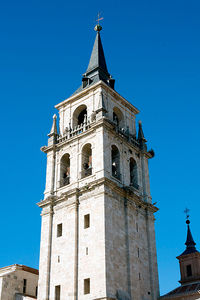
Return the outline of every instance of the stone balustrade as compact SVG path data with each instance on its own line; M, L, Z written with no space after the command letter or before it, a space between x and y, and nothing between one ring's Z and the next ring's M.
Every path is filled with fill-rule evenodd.
M85 169L81 171L81 179L89 176L92 175L92 168L91 167L86 169Z
M71 127L70 123L68 128L67 126L64 133L64 134L58 136L57 143L63 142L86 131L95 123L96 123L96 120L93 120L92 123L89 119L85 119L84 123L81 124L72 128ZM111 121L107 119L107 120L110 124L114 125L115 130L118 134L124 138L129 142L135 146L138 147L140 146L138 141L137 140L135 135L131 134L130 134L128 126L126 129L124 128L119 127L114 121Z
M62 136L60 134L58 138L58 143L62 142L69 139L82 133L86 131L90 128L92 123L95 123L93 122L88 121L90 120L85 120L87 121L79 125L74 128L73 127L72 129L70 124L68 129L68 127L66 127L65 132Z

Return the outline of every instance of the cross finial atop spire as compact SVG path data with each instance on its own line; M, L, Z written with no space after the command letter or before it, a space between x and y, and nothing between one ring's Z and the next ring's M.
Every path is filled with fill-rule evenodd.
M181 256L183 255L190 254L196 252L198 252L195 247L196 243L195 243L191 233L190 227L189 212L190 211L187 207L184 211L184 212L186 215L187 232L187 236L185 244L186 245L186 249L181 255Z
M95 26L94 30L98 32L100 32L102 30L102 26L99 24L99 21L103 20L103 17L100 17L100 13L98 11L98 16L96 22L97 20L98 24Z
M102 28L99 23L103 18L98 13L97 23L96 27L95 25L96 36L94 44L89 62L88 67L86 71L83 75L82 81L82 85L73 95L94 84L100 81L102 81L107 84L107 85L113 89L114 89L115 80L112 77L109 73L107 67L103 49L100 32Z
M189 211L191 211L187 208L185 208L184 212L186 216L186 224L190 224L189 217Z

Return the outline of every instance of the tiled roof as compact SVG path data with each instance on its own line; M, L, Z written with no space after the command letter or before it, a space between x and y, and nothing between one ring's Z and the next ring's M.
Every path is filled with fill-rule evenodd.
M168 299L177 297L185 295L199 294L200 297L200 282L196 283L190 284L182 286L181 286L162 296L161 295L160 299Z
M12 264L14 265L10 265L5 267L0 268L0 275L1 273L4 274L4 272L14 271L17 270L21 270L31 273L38 275L39 273L40 272L36 269L23 265L17 264Z

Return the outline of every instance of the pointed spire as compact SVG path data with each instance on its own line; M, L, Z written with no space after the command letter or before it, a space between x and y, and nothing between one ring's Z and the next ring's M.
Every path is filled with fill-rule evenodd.
M105 117L107 112L104 100L104 96L102 92L102 90L99 94L99 98L98 109L96 111L96 119L97 121L100 120L100 119Z
M95 27L95 31L97 32L90 59L89 64L87 70L85 74L83 74L82 81L82 85L73 95L92 85L93 84L97 83L98 81L102 81L104 82L113 89L114 89L115 80L111 76L108 71L104 53L100 35L100 30L101 32L102 28L98 23Z
M55 113L53 117L53 122L51 130L49 134L48 135L49 139L48 140L48 146L52 145L57 143L58 134L56 121L57 117Z
M138 137L139 142L141 140L145 140L146 141L144 137L144 135L142 127L142 123L143 122L139 121L139 124Z
M188 223L187 238L185 245L188 247L195 247L196 244L193 239L190 228L189 224Z
M107 111L106 108L104 100L104 96L102 92L99 93L99 98L98 109L104 109L102 110Z
M147 150L147 146L146 143L147 141L144 137L144 135L142 127L142 123L143 122L139 121L138 137L138 141L140 145L140 148L143 150Z
M195 252L199 252L196 249L195 245L197 244L195 243L193 238L192 235L189 224L190 224L190 221L188 220L186 221L187 227L187 238L185 243L186 247L186 249L181 255L181 256L184 255L190 254Z
M105 58L102 44L100 35L100 31L98 30L97 29L97 33L93 48L89 63L86 73L86 74L94 70L95 69L99 68L103 71L108 75L108 72Z
M54 134L58 135L57 134L57 126L56 121L57 117L55 113L53 116L53 122L51 130L49 134L48 135L48 136L52 136Z

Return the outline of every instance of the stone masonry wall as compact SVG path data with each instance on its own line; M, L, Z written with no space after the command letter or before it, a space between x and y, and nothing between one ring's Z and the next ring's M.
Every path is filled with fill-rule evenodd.
M153 294L151 287L150 262L149 258L146 216L142 208L138 208L132 203L127 203L125 199L113 191L109 189L105 201L105 206L106 238L105 242L106 246L106 267L107 289L107 297L115 297L119 289L131 295L131 299L138 300L157 299L158 293L158 284L155 243L155 238L151 232L150 240L152 238L150 251L153 261L152 269L153 268L154 283ZM152 295L156 293L156 297Z
M34 274L21 270L17 270L9 274L3 276L1 280L2 280L2 285L1 294L0 300L13 300L15 296L16 293L23 293L23 282L25 278L27 281L26 294L32 296L36 296L36 288L38 285L38 275Z
M98 185L95 189L84 193L79 197L79 210L78 221L79 225L78 254L78 299L80 300L84 299L88 300L107 296L106 295L105 266L105 242L104 209L104 197L102 189ZM74 299L75 270L76 266L75 253L75 241L76 237L75 230L75 200L76 202L75 196L72 196L54 206L54 210L52 228L52 246L50 262L50 295L49 300L55 300L55 286L60 285L61 287L61 300ZM45 279L48 274L45 274L46 264L45 245L44 241L41 247L41 258L40 263L41 277L39 295L38 300L45 300ZM84 289L83 284L85 279L90 278L90 294L84 296ZM90 228L84 228L84 216L90 213ZM45 228L44 222L42 237L45 241L45 235L48 235L48 221ZM62 236L57 237L57 226L62 223Z

